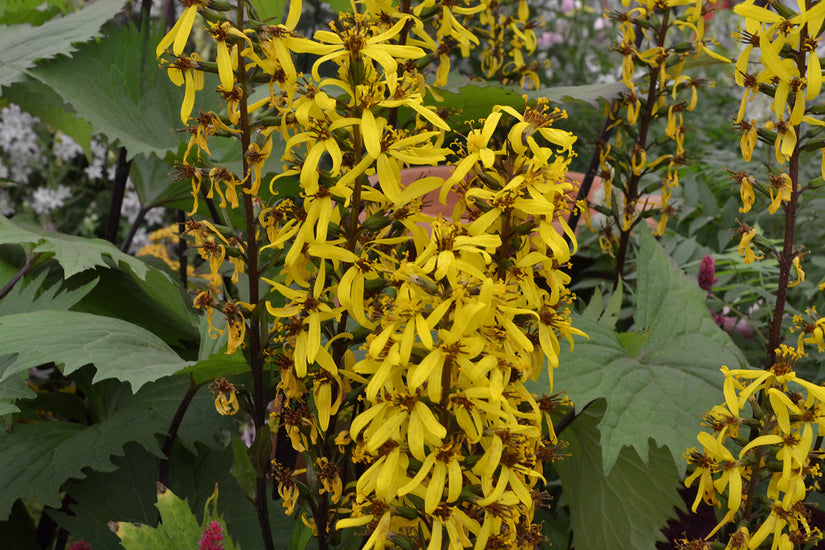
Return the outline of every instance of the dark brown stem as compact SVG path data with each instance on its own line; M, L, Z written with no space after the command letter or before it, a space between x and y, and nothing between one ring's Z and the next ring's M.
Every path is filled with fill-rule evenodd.
M37 260L42 255L38 253L28 258L25 264L21 268L0 290L0 300L9 293L19 280L23 278L28 272L30 272Z
M120 147L115 172L112 199L111 197L110 208L105 237L108 241L115 245L117 238L126 184L130 170L131 162L126 160L126 151L125 147Z
M449 400L449 396L451 388L452 360L447 358L444 363L442 371L441 382L441 388L442 390L440 402L440 416L439 420L442 426L448 428L449 426L450 412L448 408Z
M785 216L785 222L782 251L778 254L779 274L776 300L770 326L767 354L767 364L765 368L770 369L776 359L776 349L782 341L782 324L787 297L787 291L794 259L794 240L797 208L800 193L799 174L800 143L798 138L789 161L788 174L791 180L792 189L790 199L784 206ZM759 446L755 451L756 466L751 475L744 498L745 503L744 520L750 521L752 504L759 475L759 471L762 460L763 447ZM807 36L807 30L803 27L799 37L800 51L796 53L797 67L801 74L806 74L806 64L803 49ZM762 391L759 397L763 410L767 410L767 393ZM750 438L751 442L758 435L755 430L751 430ZM800 125L796 125L794 129L796 136L800 136ZM806 7L810 9L810 2L806 0Z
M178 239L177 254L179 261L179 272L182 288L186 289L188 285L188 262L185 254L187 249L186 239L180 238ZM184 235L186 230L185 213L181 210L176 210L176 219L178 226L179 235Z
M258 267L258 244L256 240L257 227L254 212L253 196L247 192L251 187L249 175L249 164L247 154L251 140L248 113L245 59L238 47L238 59L237 78L242 91L239 102L241 147L243 155L243 202L246 225L246 244L247 272L249 291L249 303L256 307L260 299L259 292L260 275ZM252 377L253 420L257 431L267 424L267 409L266 390L264 386L264 366L260 316L254 316L250 319L249 336L249 359ZM255 505L265 549L274 550L274 546L268 512L267 475L265 471L257 471L257 481ZM237 21L240 25L244 20L244 2L238 2L237 11Z
M595 148L577 193L576 202L580 201L587 198L590 192L596 174L600 167L600 148L599 144L606 142L610 137L611 133L610 127L613 122L610 115L606 116ZM568 219L568 224L572 232L575 232L580 216L580 210L574 209ZM570 245L570 238L565 234L565 238Z
M169 427L168 432L163 444L162 449L164 457L160 462L158 479L160 483L167 487L170 485L170 465L172 450L181 424L185 414L194 397L198 390L198 387L190 376L190 384L185 394L174 415Z
M782 324L787 296L787 291L795 253L794 248L794 243L796 216L800 191L799 181L800 131L800 125L795 125L794 130L797 139L789 163L788 175L791 180L792 190L789 202L784 206L785 216L785 222L782 251L778 259L779 267L779 276L776 301L771 323L767 354L768 368L772 365L776 358L776 348L780 345L782 338ZM800 50L796 56L797 67L801 74L806 74L806 62L803 48L807 38L807 28L803 26L800 31ZM806 5L810 6L810 1L805 1Z

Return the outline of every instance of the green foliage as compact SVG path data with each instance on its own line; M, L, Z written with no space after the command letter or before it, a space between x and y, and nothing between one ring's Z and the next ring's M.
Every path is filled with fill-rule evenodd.
M35 396L35 392L26 384L24 377L29 373L21 373L17 376L12 376L0 381L0 416L6 416L19 411L21 409L15 403L19 400L31 398ZM0 358L0 370L4 370L6 365L13 359L11 356Z
M23 23L29 23L34 26L42 25L44 22L61 13L67 13L72 7L71 2L64 0L49 0L45 2L38 0L5 0L0 6L0 25L9 25Z
M105 260L108 259L133 273L137 278L145 280L149 267L142 261L120 251L109 242L99 239L89 239L57 233L32 225L25 225L11 221L0 214L0 244L9 244L32 245L31 254L45 254L44 259L53 256L63 268L66 280L78 273L98 266L111 267Z
M603 100L610 100L625 88L621 82L609 84L594 84L578 86L543 88L533 91L527 91L515 85L507 86L492 82L474 81L464 76L451 74L446 86L438 92L444 99L442 104L445 108L458 111L461 122L486 117L492 104L511 106L518 111L523 110L525 94L529 99L546 98L551 102L560 103L572 101L583 102L595 107ZM454 119L449 119L455 128L460 128Z
M606 401L599 399L583 411L561 437L571 443L567 449L571 456L555 465L563 484L565 497L569 506L575 547L582 550L618 548L652 549L661 537L660 530L683 504L676 489L680 481L678 470L667 449L651 444L648 459L643 461L631 447L621 448L609 473L602 473L603 453L600 432L609 423L604 416Z
M195 516L189 508L187 501L177 497L167 488L159 486L156 506L160 515L161 521L156 527L122 522L113 527L123 546L127 550L143 550L149 548L160 550L176 550L184 548L195 548L205 527L213 520L218 520L215 516L206 515L203 525L199 525ZM222 543L225 550L235 550L238 549L224 531ZM217 498L217 486L213 496Z
M252 0L252 4L256 10L261 20L272 24L283 23L283 17L287 4L286 0Z
M110 472L89 472L85 479L71 479L62 487L73 501L67 512L52 510L46 511L58 525L90 544L94 550L122 550L119 540L109 527L108 521L125 521L152 524L157 523L156 494L156 483L158 471L158 458L135 443L129 443L124 447L125 455L111 458L117 469Z
M32 68L37 60L52 58L60 54L69 54L77 49L73 44L87 41L100 35L101 26L121 10L126 0L100 0L88 3L83 10L63 17L52 19L35 28L27 22L9 26L0 26L0 86L6 86L24 78L26 70Z
M616 335L610 323L601 323L580 315L574 316L572 324L588 334L589 340L578 339L570 364L564 361L555 374L556 387L564 389L579 409L594 400L603 398L608 401L600 436L604 472L611 472L624 446L630 445L647 465L649 440L670 450L680 472L684 472L685 463L681 456L684 449L694 444L696 433L696 419L718 402L718 394L723 378L719 369L723 364L736 369L745 364L742 355L711 317L702 292L694 282L678 270L661 250L649 232L641 231L636 298L635 329L631 334Z
M97 369L95 380L114 378L131 384L135 391L147 383L175 373L193 363L182 359L159 337L133 324L115 318L70 311L47 310L3 316L0 320L0 347L5 355L15 354L15 359L3 369L0 381L27 369L53 361L62 366L63 374L69 374L89 363L94 364Z
M20 498L27 500L37 498L42 505L60 507L60 486L70 478L83 478L85 468L97 471L112 471L115 467L111 460L111 456L122 454L124 445L134 440L160 454L160 450L155 440L153 431L159 432L163 429L148 430L144 427L147 423L146 411L138 408L128 408L117 412L102 422L91 426L67 422L41 422L34 424L16 424L10 433L0 432L0 466L5 474L0 481L0 520L5 520L9 515L14 501Z
M30 71L31 75L52 88L72 107L78 115L90 123L95 133L103 133L111 140L118 140L127 150L129 156L154 153L162 156L168 151L177 150L181 138L173 132L180 120L179 90L170 82L164 71L159 70L155 56L155 46L160 38L159 32L146 30L142 33L132 26L124 26L117 29L110 29L103 38L83 45L69 58L63 57L42 63ZM205 93L198 100L204 109L209 110L211 104L202 103L210 97ZM206 89L214 87L207 80ZM77 78L77 74L83 74L85 78Z
M49 270L44 270L31 279L25 278L11 289L9 293L2 298L2 308L0 308L0 316L13 314L47 310L67 310L82 300L97 285L98 279L94 278L89 282L71 290L61 283L56 283L47 288L43 285L49 274ZM0 281L4 280L0 276Z
M162 206L186 200L188 208L191 200L191 185L183 181L170 181L170 165L153 154L149 155L140 154L132 158L130 176L137 190L144 208Z

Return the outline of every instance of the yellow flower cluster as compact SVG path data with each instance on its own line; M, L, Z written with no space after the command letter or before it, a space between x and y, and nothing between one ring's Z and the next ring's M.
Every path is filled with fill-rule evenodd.
M803 353L798 349L783 345L775 351L776 360L767 370L723 368L725 403L707 412L705 423L715 434L700 433L698 439L703 448L702 452L690 450L686 460L696 468L684 483L689 487L698 481L697 494L691 509L696 512L700 500L719 505L719 495L726 498L725 515L708 538L729 522L736 522L740 525L734 536L743 543L736 548L757 549L768 537L772 537L772 548L791 549L822 539L822 534L809 524L810 513L805 502L806 495L821 475L819 468L820 454L814 447L814 436L825 428L825 387L811 383L798 376L793 368ZM747 500L747 486L759 483L754 471L770 472L765 494L769 502L767 514L756 529L749 529L749 523L756 504ZM739 432L743 426L757 435L748 441ZM742 448L736 456L729 450L733 445Z
M600 172L605 191L606 204L600 208L619 232L609 231L603 245L610 253L619 244L637 223L657 212L660 219L653 232L661 236L674 209L670 202L673 189L679 186L679 169L688 163L684 143L687 129L684 123L684 113L693 111L698 104L698 89L706 83L683 72L686 60L692 55L706 55L720 62L730 62L706 46L708 42L704 37L704 16L708 8L705 3L689 0L671 0L661 1L635 0L628 12L615 12L611 15L619 24L621 38L615 48L622 56L622 80L627 88L616 101L606 107L606 114L613 122L609 128L614 138L599 142ZM672 151L662 153L662 144L651 137L656 124L664 124L660 132L673 142ZM622 204L613 205L614 189L620 193ZM691 41L684 43L675 38L683 35ZM658 183L645 184L642 180L654 178ZM647 155L655 146L658 154L654 157ZM660 194L656 196L649 195L657 186ZM632 3L628 0L622 3L628 6Z
M740 211L748 212L755 202L755 191L771 200L767 210L772 215L782 207L785 211L801 191L795 173L786 166L792 158L797 159L801 151L819 149L825 177L825 149L815 143L807 143L812 133L803 129L803 124L815 127L813 133L818 133L825 122L812 116L809 104L819 95L822 88L821 64L816 48L825 15L825 4L800 3L798 12L789 7L776 3L764 6L753 0L747 0L733 10L744 19L744 28L739 29L735 36L745 45L735 63L734 80L744 91L734 124L741 132L740 148L744 159L750 161L758 140L774 145L775 161L781 165L780 172L771 176L767 185L752 176L737 174L735 179L740 186L743 205ZM758 93L765 93L772 98L770 108L775 119L766 121L761 129L757 120L746 118L747 105ZM805 279L800 266L801 254L794 255L795 266Z
M351 296L341 300L355 320L364 315L371 332L366 339L366 356L351 369L367 381L364 394L365 410L353 420L348 434L355 440L354 457L370 466L357 482L352 518L339 520L338 527L369 525L373 532L365 548L383 547L383 540L397 536L418 540L417 532L426 534L417 547L440 548L443 538L456 547L532 548L529 536L534 509L533 487L541 477L542 415L539 406L521 382L538 376L545 362L558 365L559 338L581 333L570 326L565 304L569 279L558 267L569 259L570 250L553 223L565 228L565 193L571 189L564 176L569 158L554 151L570 153L573 137L550 126L561 114L541 103L520 113L508 107L497 108L487 119L482 130L467 137L465 155L444 188L459 186L463 197L452 220L434 219L430 237L416 246L415 254L381 253L377 243L364 243L379 253L367 272L392 283L393 294L379 293L360 307ZM510 127L506 141L497 147L488 139L498 126ZM404 510L424 512L413 520ZM537 286L539 277L546 279L548 288Z
M180 119L192 125L180 176L191 181L196 215L199 199L209 207L214 220L190 220L186 233L208 268L211 286L197 293L194 306L204 311L211 328L216 309L227 317L228 354L242 348L256 377L255 349L276 383L243 396L274 395L269 428L283 431L293 450L304 455L306 470L295 471L277 462L273 474L288 514L298 510L319 538L327 539L336 529L365 526L368 548L413 547L532 548L543 539L533 520L543 461L561 457L549 415L522 384L547 369L558 367L559 339L582 333L570 325L568 275L563 272L576 239L566 222L570 184L565 177L576 137L554 126L565 114L541 101L520 111L500 105L454 149L443 146L451 127L429 99L427 63L437 63L436 84L447 79L449 47L456 43L467 52L481 42L469 21L490 27L484 58L489 74L531 78L520 50L531 51L536 41L526 2L519 2L515 18L498 3L465 4L430 0L400 7L389 1L365 1L359 13L344 13L310 39L296 32L302 2L293 0L284 24L220 20L209 10L209 35L216 45L215 64L183 53L196 13L206 4L188 1L183 17L157 47L159 57L171 46L170 79L186 88ZM242 143L243 173L210 164L209 139L215 135ZM197 92L203 88L203 71L217 73L226 110L191 116ZM451 156L459 157L451 177L403 178L403 169L441 164ZM216 406L223 415L240 410L235 387L224 380L216 390ZM454 193L461 197L450 219L426 214L429 203ZM281 171L265 183L266 163L282 142ZM232 295L241 274L248 276L249 304ZM297 72L295 54L308 54L308 75ZM299 196L278 197L287 182L299 185ZM249 100L255 82L258 101ZM246 228L234 226L243 216Z

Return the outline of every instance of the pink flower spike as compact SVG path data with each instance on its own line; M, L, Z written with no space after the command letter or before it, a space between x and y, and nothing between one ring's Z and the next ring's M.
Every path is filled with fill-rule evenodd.
M221 525L218 521L213 520L208 524L201 537L198 543L198 550L224 550L223 542L223 529Z
M68 550L92 550L91 545L85 542L82 538L80 541L72 543L68 548Z
M714 283L718 280L715 276L715 264L714 260L711 256L707 255L700 262L698 277L698 283L701 288L709 292L712 290Z

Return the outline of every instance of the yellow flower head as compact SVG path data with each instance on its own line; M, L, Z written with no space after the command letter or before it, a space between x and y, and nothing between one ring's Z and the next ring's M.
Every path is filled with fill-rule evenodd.
M214 396L214 400L216 409L221 415L235 415L240 409L235 386L225 378L222 377L215 380L210 387Z

